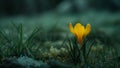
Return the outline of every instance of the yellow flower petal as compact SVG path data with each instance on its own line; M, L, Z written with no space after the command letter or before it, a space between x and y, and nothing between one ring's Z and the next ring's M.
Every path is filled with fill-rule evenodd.
M73 28L72 23L70 23L69 26L70 31L73 33L74 33L74 29Z
M79 34L84 34L84 26L83 26L79 23L77 23L74 28L74 32L75 31Z
M70 31L74 34L77 39L80 45L81 44L82 46L82 43L85 37L90 33L91 29L91 25L89 24L86 25L86 28L82 25L79 23L77 23L73 28L72 23L70 23L69 26Z
M91 29L91 25L89 24L86 25L84 36L85 35L86 36L90 33Z
M77 39L79 44L82 45L83 39L80 35Z
M74 31L77 36L78 41L81 45L82 43L83 37L85 29L84 30L84 26L83 26L79 23L77 23L74 28Z

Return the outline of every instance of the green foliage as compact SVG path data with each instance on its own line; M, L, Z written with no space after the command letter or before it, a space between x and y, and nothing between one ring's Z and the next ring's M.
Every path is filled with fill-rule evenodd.
M39 32L40 28L35 28L32 32L27 38L26 40L23 35L24 35L23 30L23 25L22 24L18 25L17 25L13 23L12 24L14 28L12 32L12 35L8 34L5 33L4 30L0 30L0 38L1 36L0 42L1 40L0 46L1 44L0 50L4 50L2 51L1 51L0 55L2 56L0 57L17 56L15 57L23 56L24 55L29 56L34 58L35 57L34 53L36 52L37 54L39 46L34 46L36 45L33 46L34 43L35 45L34 41L32 40L34 40L34 36ZM34 47L38 48L36 49L34 49Z
M67 45L67 49L71 58L73 63L74 63L74 65L80 64L81 62L81 55L80 48L75 38L70 38L72 39L68 39L68 44L65 45Z
M69 59L70 57L72 62L70 63L73 63L75 68L77 67L77 68L81 67L85 68L88 67L86 68L90 67L95 68L101 67L100 68L102 67L103 68L112 68L114 67L119 68L120 64L119 63L120 59L118 58L120 58L118 53L119 49L119 48L114 47L116 46L106 46L100 45L100 44L96 42L96 40L93 41L88 38L90 37L87 37L84 41L84 42L81 47L77 42L75 38L69 38L67 42L66 43L67 48L69 55Z
M73 65L80 65L81 66L82 65L86 67L88 67L88 57L91 51L92 46L94 45L95 41L88 40L87 38L85 39L82 45L79 45L75 37L73 38L69 38L67 42L69 43L66 43L67 49L69 53L70 58L71 58L73 63L75 64Z

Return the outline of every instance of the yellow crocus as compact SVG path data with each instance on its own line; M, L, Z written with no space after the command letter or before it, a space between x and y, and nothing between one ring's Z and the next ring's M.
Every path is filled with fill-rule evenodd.
M82 44L82 43L85 37L90 33L91 29L91 25L89 24L85 25L87 26L85 27L81 24L80 23L76 23L74 27L73 26L71 22L69 25L69 27L70 31L74 34L78 41L81 46Z

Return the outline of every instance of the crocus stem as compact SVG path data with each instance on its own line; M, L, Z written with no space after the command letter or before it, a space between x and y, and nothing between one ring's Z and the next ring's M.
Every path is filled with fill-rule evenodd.
M86 68L87 63L86 52L86 43L83 43L83 47L82 52L83 50L83 55L85 66Z
M86 47L87 46L83 45L83 53L85 64L86 62Z

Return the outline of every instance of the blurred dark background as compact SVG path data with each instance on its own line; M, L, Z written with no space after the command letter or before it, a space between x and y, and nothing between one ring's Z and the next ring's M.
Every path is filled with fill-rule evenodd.
M8 15L21 15L19 14L28 15L40 13L47 11L51 11L52 10L62 13L74 13L83 12L87 10L99 10L99 11L103 10L107 10L111 12L115 12L120 10L120 0L0 0L0 14L1 16Z
M0 29L6 28L4 29L7 31L11 31L10 22L17 24L22 23L25 28L25 33L29 33L33 28L37 26L39 27L43 26L42 27L46 29L50 29L52 27L54 30L54 26L61 29L66 30L66 32L69 32L68 25L70 22L75 23L75 22L79 22L85 25L86 23L90 23L92 26L93 30L97 30L98 29L111 36L112 37L113 35L117 37L119 40L120 36L119 37L120 30L119 32L120 24L120 0L0 0L0 27L4 27Z
M63 1L59 0L55 1L57 0L0 0L0 14L5 15L12 15L25 14L29 14L40 13L44 11L50 10L54 8L61 2Z

